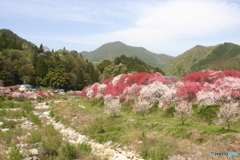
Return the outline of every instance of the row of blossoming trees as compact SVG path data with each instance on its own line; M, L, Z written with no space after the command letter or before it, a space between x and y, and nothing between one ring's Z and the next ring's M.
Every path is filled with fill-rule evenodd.
M221 106L217 115L219 122L226 123L230 131L231 122L237 120L239 112L238 108L240 100L240 72L232 70L218 71L207 71L195 72L187 75L179 80L166 78L160 73L151 74L147 73L139 73L119 75L113 78L106 79L102 84L96 83L90 86L86 87L81 91L71 91L68 93L79 95L83 97L94 98L99 98L103 97L105 101L104 103L106 107L106 112L115 115L120 111L121 105L119 101L121 99L133 99L136 103L132 106L134 111L144 116L147 111L152 107L153 103L157 102L159 108L165 108L171 104L175 106L174 116L180 119L183 124L193 111L192 105L196 103L199 107L209 105L217 105Z

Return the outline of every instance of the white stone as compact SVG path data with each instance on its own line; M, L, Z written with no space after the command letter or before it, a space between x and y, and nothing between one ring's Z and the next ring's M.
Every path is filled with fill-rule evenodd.
M125 156L121 154L117 153L118 154L114 154L114 157L111 157L110 160L127 160L129 159Z
M116 150L117 152L122 153L122 149L120 148L116 148Z
M104 150L105 149L104 145L100 144L96 144L96 149L99 150Z
M20 148L25 148L29 145L26 143L22 143L15 145Z
M8 131L10 129L8 128L4 128L0 130L3 132Z
M30 155L35 156L33 155L38 155L38 149L34 148L33 149L29 149Z
M123 151L121 154L125 156L126 156L126 151Z
M126 155L126 157L132 159L133 158L133 154L131 152L127 152Z
M103 153L107 156L113 156L115 152L113 151L115 150L109 149L105 149L105 153Z
M112 141L109 141L104 144L105 148L110 147L110 146L112 143Z

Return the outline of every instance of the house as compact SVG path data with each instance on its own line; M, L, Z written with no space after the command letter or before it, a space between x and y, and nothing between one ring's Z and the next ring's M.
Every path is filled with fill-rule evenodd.
M19 91L23 92L30 91L32 87L31 85L27 84L22 84L21 86L20 84Z

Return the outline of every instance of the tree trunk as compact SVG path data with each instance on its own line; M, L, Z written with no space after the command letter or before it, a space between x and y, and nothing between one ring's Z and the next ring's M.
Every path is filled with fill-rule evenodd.
M230 130L230 122L227 122L228 130L229 132Z
M184 125L184 120L182 118L182 125Z

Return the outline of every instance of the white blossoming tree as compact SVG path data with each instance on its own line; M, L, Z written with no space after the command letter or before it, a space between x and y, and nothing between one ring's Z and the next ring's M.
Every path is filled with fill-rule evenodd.
M152 84L148 85L145 86L141 89L139 98L149 100L151 102L158 102L163 100L163 97L169 89L169 87L161 82L157 81L153 82Z
M183 126L184 124L184 123L189 117L192 113L193 112L192 108L192 104L185 101L182 101L178 103L175 107L174 117L181 120L182 124Z
M239 110L238 105L240 104L231 102L229 103L225 103L220 109L217 115L218 119L218 124L226 124L228 128L228 131L230 131L231 126L233 122L238 120L239 116Z
M137 113L143 115L141 116L145 117L145 115L152 106L150 102L142 99L137 99L139 100L135 101L135 103L133 107L133 111Z
M110 96L106 96L104 97L105 113L112 115L111 114L115 117L116 117L116 113L119 113L120 112L121 104L119 99L118 98L114 98Z

